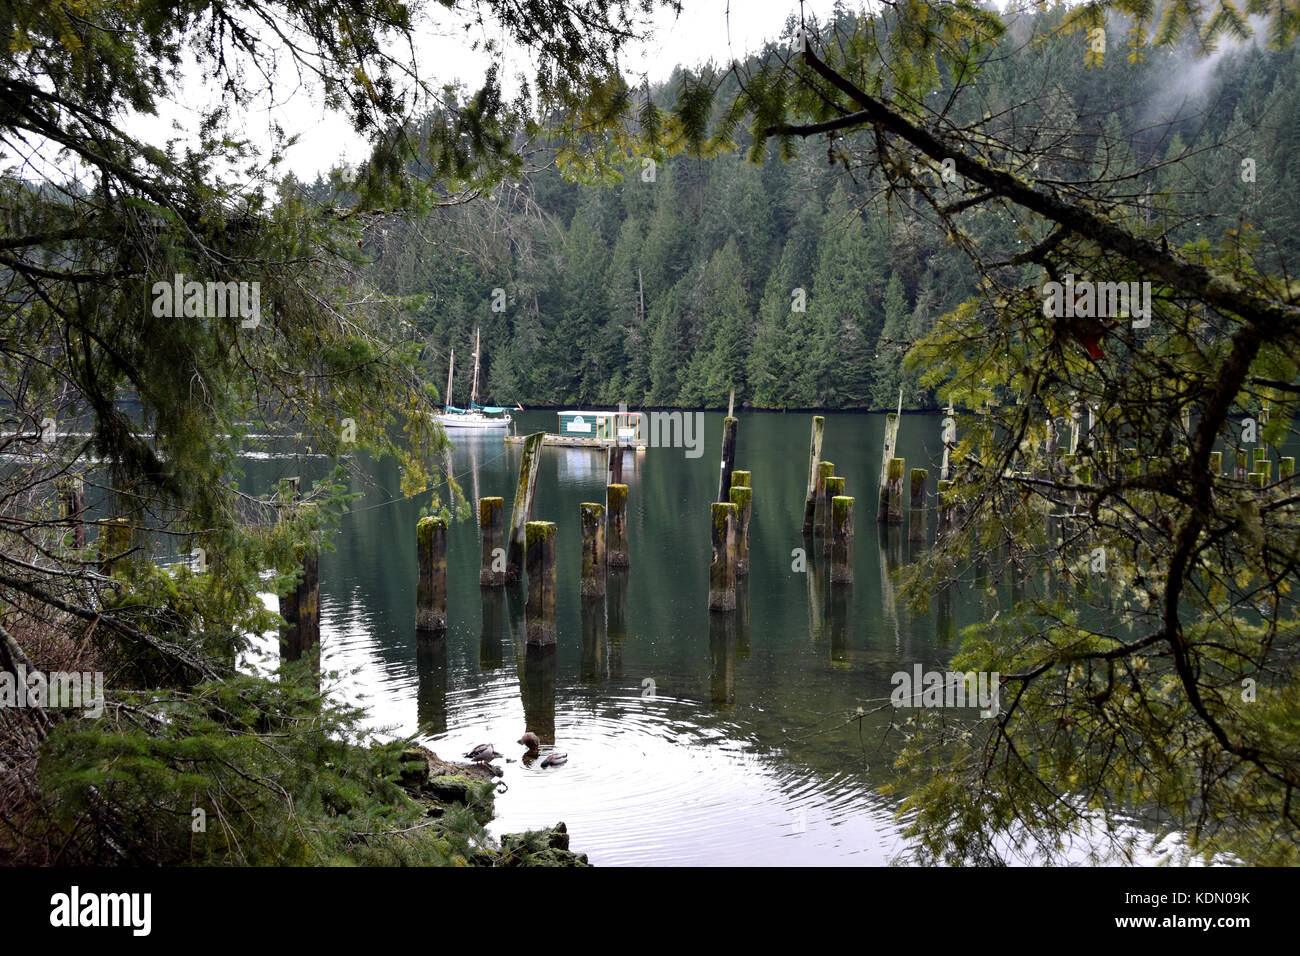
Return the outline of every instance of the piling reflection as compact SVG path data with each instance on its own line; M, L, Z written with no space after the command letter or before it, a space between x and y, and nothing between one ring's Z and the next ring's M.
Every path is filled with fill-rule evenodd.
M543 744L555 744L555 731L557 654L555 644L527 646L524 653L524 665L520 673L520 687L526 728L537 734Z
M606 586L606 603L608 650L607 674L612 679L620 678L623 674L622 653L627 640L627 619L626 608L629 577L626 569L610 568L607 575Z
M479 662L481 670L488 671L502 668L504 661L503 641L506 616L506 597L500 589L488 589L481 592L481 627L479 647Z
M508 615L508 625L513 657L517 665L522 661L523 652L526 645L526 593L518 581L507 584L504 590Z
M830 659L832 666L848 668L852 661L852 585L840 583L830 586L829 607Z
M735 681L737 620L735 611L709 613L709 632L711 667L710 681L712 710L730 709L735 704Z
M736 655L739 660L749 660L750 654L749 576L745 576L737 579L736 588Z
M808 556L806 574L807 580L809 611L809 635L812 642L818 642L824 633L824 611L826 599L826 563L820 559L819 549L807 547ZM806 546L812 539L805 539Z
M898 526L878 525L877 532L881 586L881 608L884 619L891 625L897 638L899 629L899 622L895 582L902 565L902 553L903 531Z
M417 697L417 724L422 734L441 734L447 731L447 685L448 681L447 642L445 635L431 636L417 633L416 642L417 652L416 657L418 682Z
M605 599L603 595L596 597L588 597L581 600L580 614L582 641L582 652L580 670L580 679L588 682L597 681L608 676L606 648L607 635Z
M946 584L939 589L934 599L936 614L936 641L946 644L954 639L956 631L953 613L953 585Z

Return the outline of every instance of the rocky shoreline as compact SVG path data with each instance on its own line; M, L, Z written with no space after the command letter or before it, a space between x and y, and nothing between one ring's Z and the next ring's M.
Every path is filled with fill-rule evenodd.
M437 819L454 806L468 807L481 825L492 820L495 789L500 772L489 766L444 761L428 748L413 745L401 753L401 784L407 793L427 807L427 816ZM540 866L589 867L586 854L570 852L567 826L559 821L555 826L542 830L503 834L498 847L476 851L466 862L473 866Z

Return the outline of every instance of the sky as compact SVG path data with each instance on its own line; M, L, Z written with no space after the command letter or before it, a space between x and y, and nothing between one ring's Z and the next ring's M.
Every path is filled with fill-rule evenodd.
M712 59L721 64L736 59L772 40L783 39L786 18L800 10L799 0L684 0L680 17L661 9L657 13L653 38L624 53L625 74L633 77L648 76L652 83L666 79L677 64L695 66ZM234 126L256 143L270 140L258 131L275 123L300 139L285 155L285 166L301 179L309 180L343 162L362 160L369 150L342 117L328 113L317 93L294 82L284 82L285 92L249 111ZM437 35L428 23L417 30L417 57L425 78L440 84L460 80L473 89L481 83L489 60L469 50L460 36ZM190 130L196 125L199 109L217 99L196 74L190 73L175 101L160 103L158 117L135 116L127 126L132 132L153 143L177 136L173 123ZM835 0L804 0L805 15L828 18ZM512 92L509 77L528 68L528 60L514 51L503 79L508 93ZM843 4L851 9L862 5L855 0Z

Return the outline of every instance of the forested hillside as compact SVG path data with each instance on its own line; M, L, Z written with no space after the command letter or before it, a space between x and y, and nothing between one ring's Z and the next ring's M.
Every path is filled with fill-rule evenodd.
M482 201L444 208L421 224L381 221L369 230L366 247L383 288L406 299L407 311L427 345L423 364L440 393L446 380L449 348L458 349L456 396L467 401L473 329L484 330L482 401L534 405L720 406L734 386L739 404L765 409L894 407L901 387L907 408L933 407L934 394L900 369L901 355L940 315L977 292L972 263L905 194L890 204L880 184L820 138L789 143L797 158L783 163L771 148L758 166L746 160L748 141L739 136L739 149L714 157L628 162L622 182L583 184L567 181L539 149L535 168ZM1300 54L1247 47L1205 60L1185 50L1152 49L1136 64L1116 50L1101 70L1086 67L1081 33L1039 44L1030 38L1052 24L1019 18L1002 41L1006 56L987 65L975 88L964 91L951 115L1000 120L1009 140L1034 126L1044 151L1075 158L1071 169L1060 168L1061 189L1072 195L1079 176L1115 179L1122 170L1136 174L1106 201L1145 204L1147 222L1173 246L1223 238L1227 229L1273 249L1272 262L1284 268L1294 260L1300 191L1263 184L1297 183L1300 164ZM970 214L970 236L985 264L1009 260L1029 242L1010 212L994 206ZM667 105L695 75L680 70L653 95ZM320 196L339 190L338 180L308 188ZM716 72L726 101L734 78Z

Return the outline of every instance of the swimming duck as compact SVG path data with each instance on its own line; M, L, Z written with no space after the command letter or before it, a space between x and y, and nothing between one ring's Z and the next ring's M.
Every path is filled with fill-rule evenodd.
M566 763L568 758L566 753L551 753L544 758L541 762L542 767L558 766Z
M536 754L539 750L541 742L539 737L534 732L528 731L519 739L518 744L526 746L528 754Z
M477 746L464 756L481 764L485 763L494 759L499 755L495 750L492 744L482 744Z

